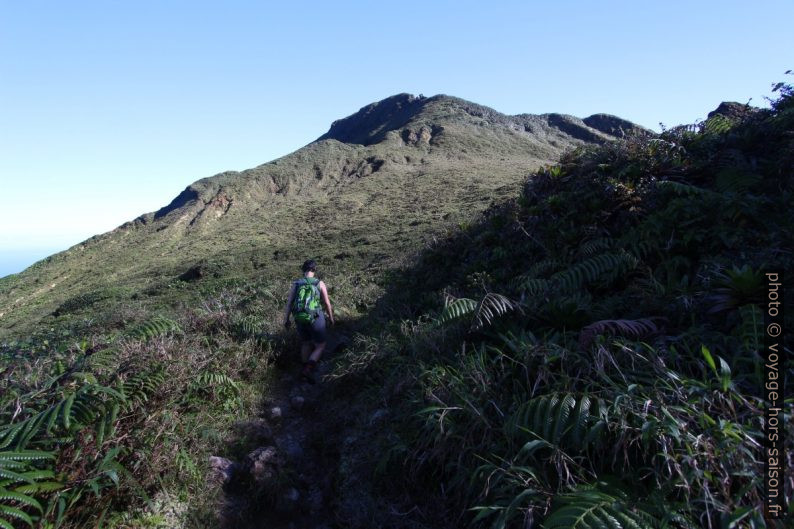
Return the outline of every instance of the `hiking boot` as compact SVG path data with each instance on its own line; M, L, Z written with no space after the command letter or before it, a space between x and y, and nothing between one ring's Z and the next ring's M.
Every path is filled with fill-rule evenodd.
M304 369L301 373L301 378L302 380L311 384L316 384L316 380L315 375L313 372L305 370Z
M315 384L316 382L314 371L316 364L315 362L310 361L305 363L303 368L301 372L301 379L311 384Z

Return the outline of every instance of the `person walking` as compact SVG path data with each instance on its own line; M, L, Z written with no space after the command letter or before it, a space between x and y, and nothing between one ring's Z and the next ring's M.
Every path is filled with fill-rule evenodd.
M326 321L322 305L327 312L330 325L334 324L333 311L325 283L315 277L316 271L316 262L310 259L304 262L302 266L303 277L293 282L285 309L284 326L288 329L290 325L290 314L294 318L297 331L302 341L301 348L301 359L303 366L300 377L310 383L315 383L314 372L326 345Z

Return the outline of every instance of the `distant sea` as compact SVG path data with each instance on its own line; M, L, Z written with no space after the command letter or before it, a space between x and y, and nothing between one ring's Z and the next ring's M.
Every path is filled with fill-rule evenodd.
M66 249L67 248L26 248L22 249L14 248L10 249L0 248L0 277L4 277L8 275L18 273L38 261L48 256Z

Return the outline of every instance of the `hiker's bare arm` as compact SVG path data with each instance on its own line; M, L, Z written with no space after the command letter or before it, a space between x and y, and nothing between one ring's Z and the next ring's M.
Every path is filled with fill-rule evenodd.
M333 324L334 320L333 312L329 297L325 283L321 281L318 286L321 294L322 300L324 304L329 317L330 322Z
M284 325L287 325L289 322L289 318L295 294L295 288L293 284L290 288L290 292L287 303L285 307L284 321Z

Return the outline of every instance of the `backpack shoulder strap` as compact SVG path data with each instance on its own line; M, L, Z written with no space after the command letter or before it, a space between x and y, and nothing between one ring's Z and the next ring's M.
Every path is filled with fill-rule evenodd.
M301 286L305 284L304 278L303 278L293 281L292 286L292 295L296 297L294 297L294 302L296 303L298 302L298 298L297 298L299 290L300 290Z

